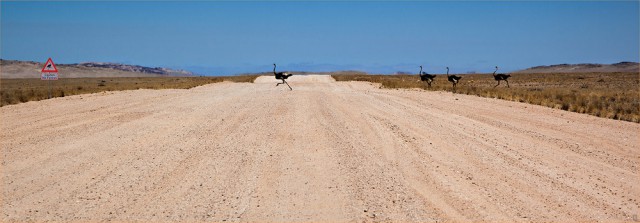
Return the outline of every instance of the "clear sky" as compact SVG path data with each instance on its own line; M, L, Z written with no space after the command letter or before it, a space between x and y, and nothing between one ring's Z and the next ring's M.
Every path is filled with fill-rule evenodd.
M1 59L38 61L43 62L51 56L55 63L110 62L186 69L208 75L220 75L250 72L271 71L273 62L278 63L279 70L315 71L348 70L359 70L377 73L392 73L397 71L418 72L418 65L423 65L428 73L443 73L446 66L451 67L452 73L489 72L497 65L507 72L533 66L566 63L611 63L640 60L639 33L639 1L612 2L576 1L496 2L474 1L445 2L437 1L407 1L299 2L293 1L263 2L167 2L163 1L103 2L13 2L1 1Z

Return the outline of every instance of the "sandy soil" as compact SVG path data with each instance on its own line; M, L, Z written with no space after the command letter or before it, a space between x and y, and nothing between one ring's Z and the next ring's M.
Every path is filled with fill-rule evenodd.
M220 83L184 90L139 90L75 96L1 107L1 221L91 221L100 220L133 221L522 221L634 221L640 208L638 163L640 159L639 124L600 118L526 104L449 93L414 90L386 90L365 82L336 82L328 76L295 76L288 79L293 91L284 86L275 87L274 77L260 77L254 84Z

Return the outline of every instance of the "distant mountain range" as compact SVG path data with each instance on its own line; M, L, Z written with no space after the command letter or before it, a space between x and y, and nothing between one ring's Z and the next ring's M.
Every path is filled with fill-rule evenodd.
M88 62L87 63L67 64L55 64L58 69L60 78L98 77L174 77L195 76L192 72L181 70L158 67L147 67L136 65L130 65L114 63ZM39 78L41 74L41 70L44 65L43 63L28 61L4 60L0 60L0 78Z
M607 64L595 64L591 63L577 64L562 64L543 66L537 66L522 70L514 72L512 73L576 73L583 72L581 73L590 72L640 72L640 64L635 62L619 62L621 63Z
M179 70L166 68L158 67L153 68L136 65L130 65L114 63L87 62L85 63L73 64L69 64L70 66L83 67L92 67L105 68L124 71L133 72L162 75L169 76L192 76L195 75L191 72L183 70Z
M164 68L160 67L147 67L136 65L130 65L115 63L93 62L85 62L87 63L65 64L55 64L59 71L60 78L101 77L175 77L196 76L196 74L185 70ZM595 64L591 63L577 64L562 64L543 66L538 66L513 72L511 73L567 73L590 72L640 72L640 64L635 62L622 62L613 64ZM40 72L44 64L39 62L8 60L0 60L0 78L39 78L41 74ZM361 71L346 70L344 71L322 72L306 72L302 71L296 72L289 72L297 74L315 73L330 74L367 74ZM265 71L260 73L252 73L255 74L270 75L273 73ZM410 72L396 72L396 74L413 74Z

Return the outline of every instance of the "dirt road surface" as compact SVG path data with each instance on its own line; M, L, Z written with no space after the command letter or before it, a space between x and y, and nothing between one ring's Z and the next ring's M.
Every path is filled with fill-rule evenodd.
M379 89L376 85L364 82L336 82L329 76L312 75L290 77L291 92L286 86L276 86L274 77L260 77L253 83L219 83L186 90L139 90L81 95L1 107L1 221L10 221L265 221L617 221L632 221L639 218L640 198L638 165L640 160L639 124L606 119L526 104L443 92Z

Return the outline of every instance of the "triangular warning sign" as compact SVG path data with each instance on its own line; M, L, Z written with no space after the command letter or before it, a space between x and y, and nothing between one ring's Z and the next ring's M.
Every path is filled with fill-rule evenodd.
M41 72L46 73L57 73L58 71L56 67L51 58L49 58L42 68Z

